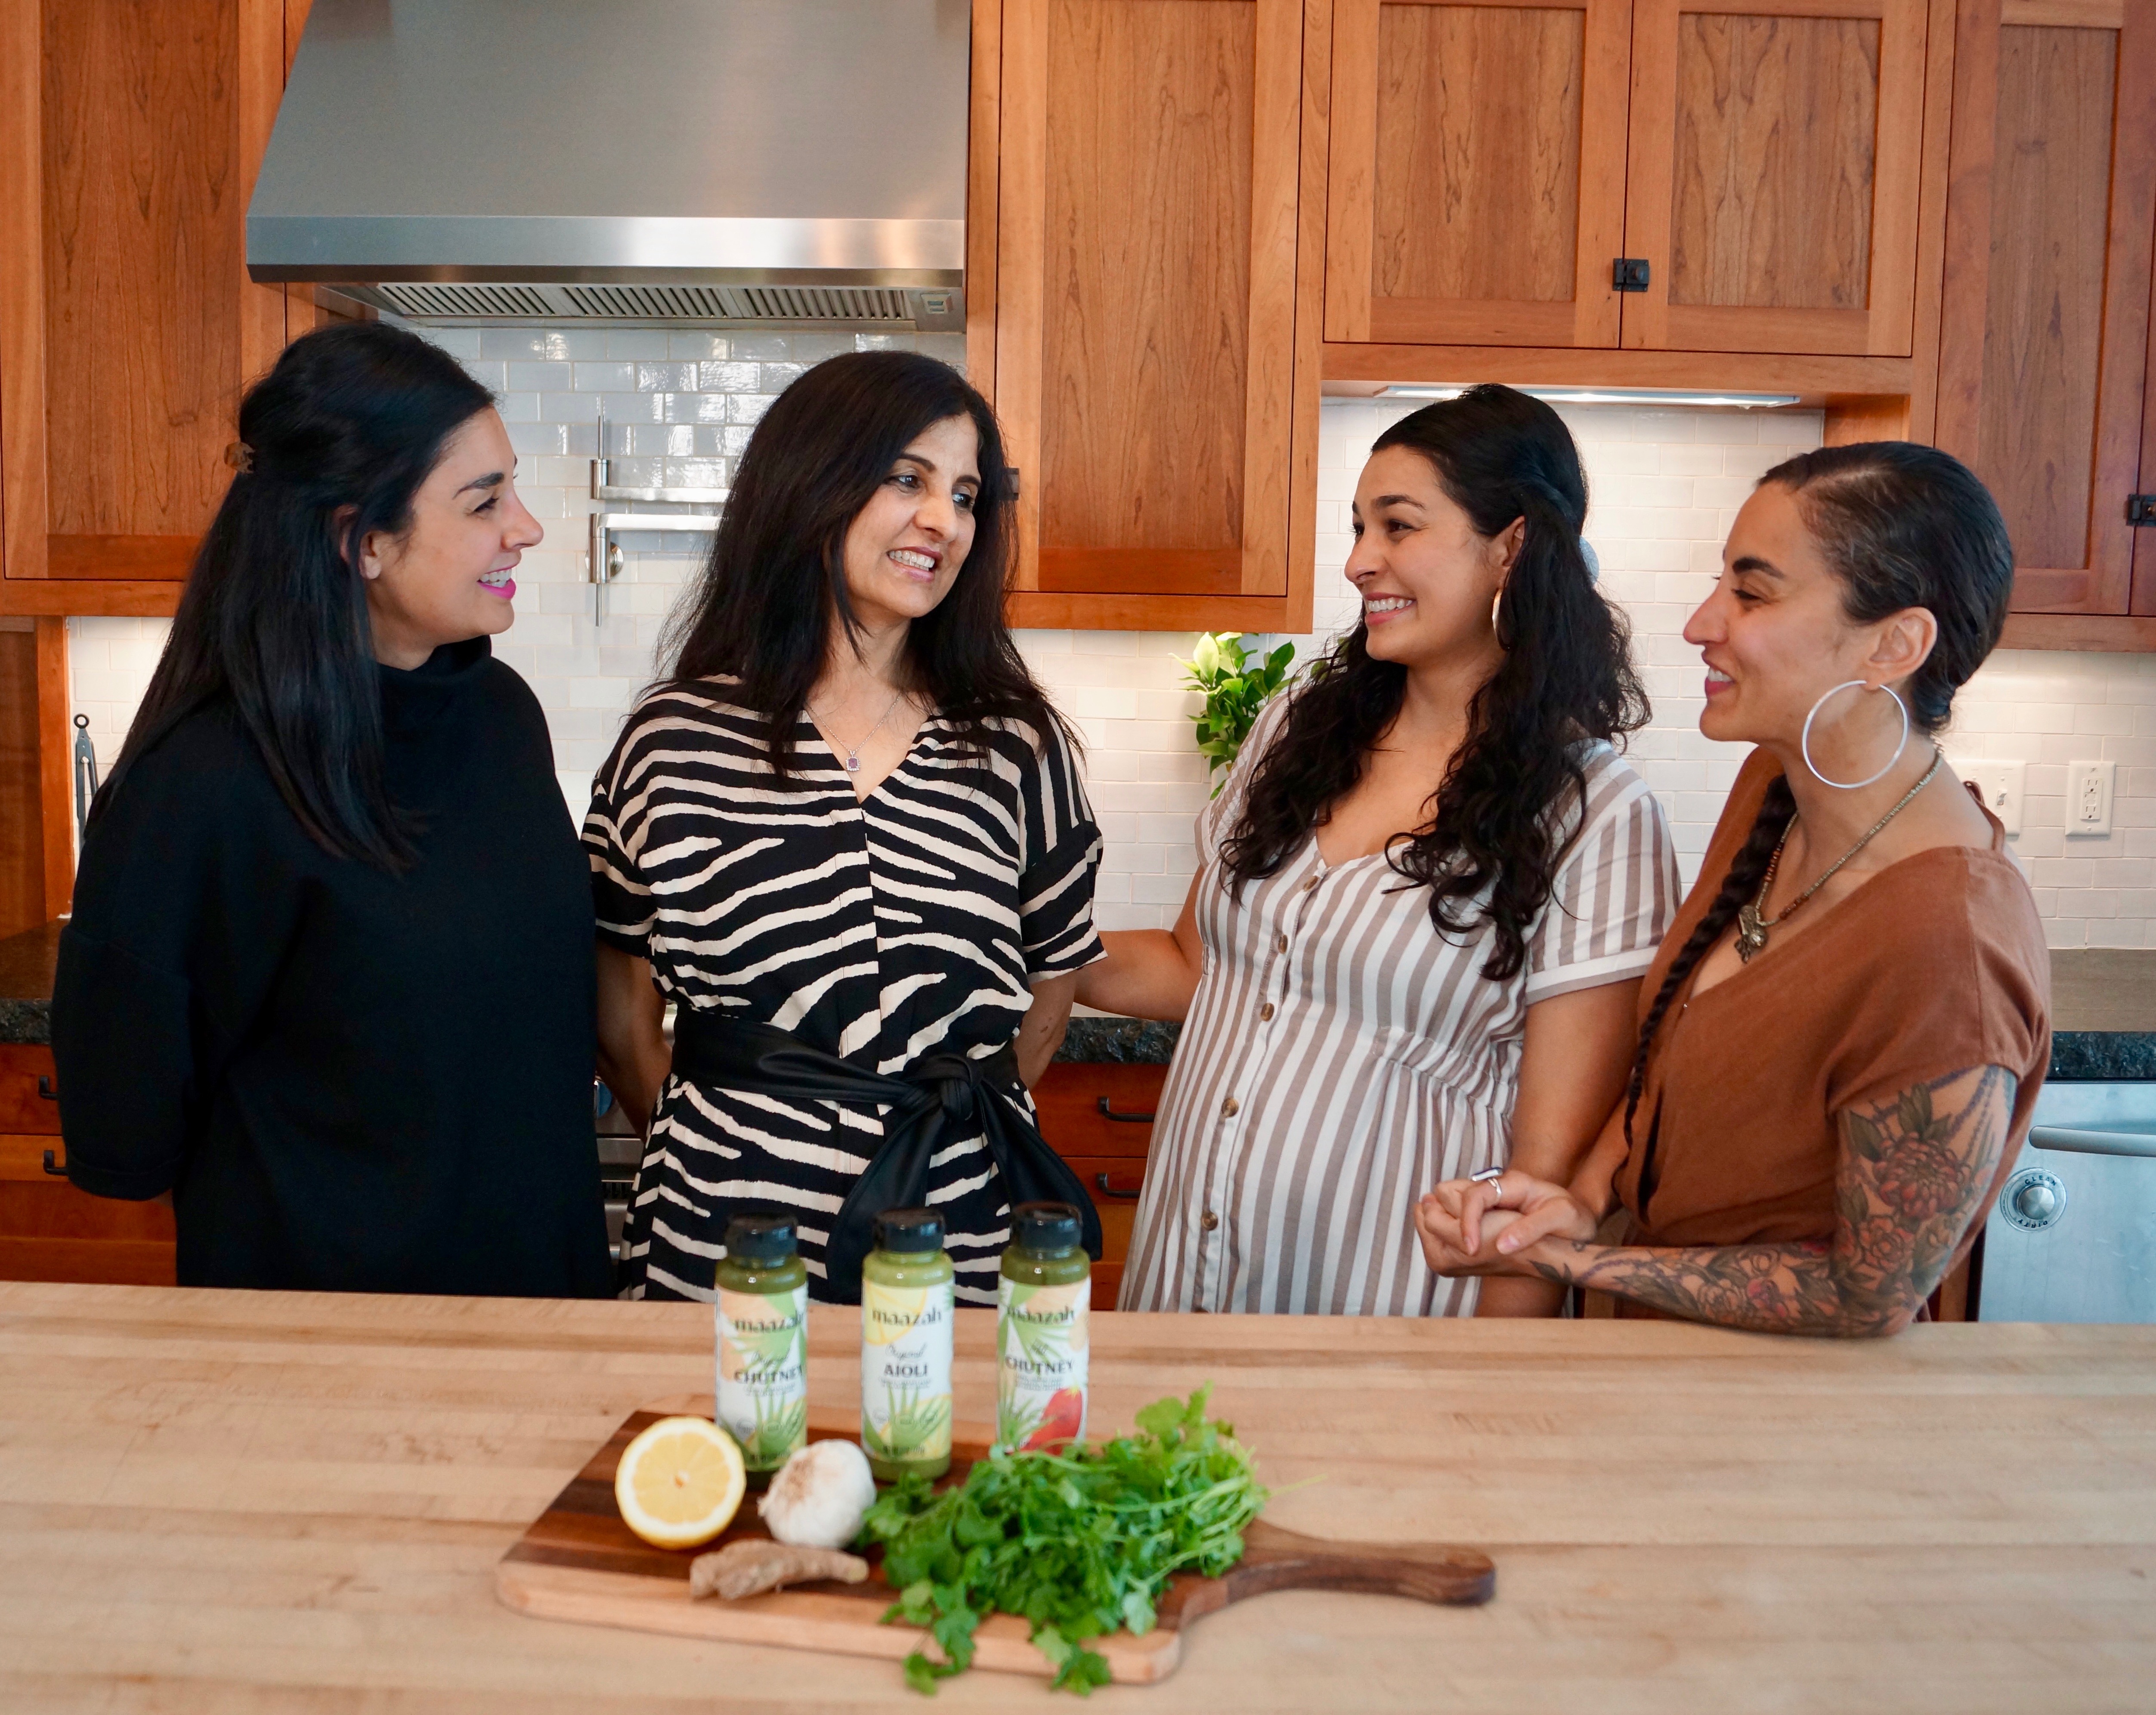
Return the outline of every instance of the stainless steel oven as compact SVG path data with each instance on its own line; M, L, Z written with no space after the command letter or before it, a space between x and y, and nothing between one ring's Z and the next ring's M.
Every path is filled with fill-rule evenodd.
M2156 1082L2048 1083L2040 1093L2031 1135L1987 1223L1977 1284L1977 1318L1984 1322L2156 1322Z
M596 1139L609 1251L616 1265L619 1264L626 1215L642 1153L642 1141L604 1083L595 1079L593 1102Z

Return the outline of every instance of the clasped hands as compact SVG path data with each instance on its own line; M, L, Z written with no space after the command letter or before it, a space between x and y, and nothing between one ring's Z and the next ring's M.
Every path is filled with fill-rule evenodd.
M1556 1261L1556 1245L1567 1240L1589 1241L1595 1237L1599 1220L1563 1186L1510 1169L1496 1180L1452 1179L1442 1183L1417 1202L1414 1225L1430 1270L1440 1276L1543 1276L1535 1263ZM1573 1255L1570 1245L1563 1245L1568 1259Z

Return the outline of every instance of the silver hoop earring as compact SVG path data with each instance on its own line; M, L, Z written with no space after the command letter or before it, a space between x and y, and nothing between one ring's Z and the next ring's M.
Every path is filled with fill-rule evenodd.
M1840 789L1852 790L1866 788L1887 776L1905 752L1912 727L1907 706L1890 685L1858 680L1839 683L1818 698L1808 713L1800 737L1800 751L1808 769L1824 784ZM1842 690L1859 686L1867 690L1883 691L1893 700L1901 716L1901 739L1887 763L1871 776L1855 783L1843 783L1829 778L1820 771L1809 753L1809 737L1817 714L1826 701Z

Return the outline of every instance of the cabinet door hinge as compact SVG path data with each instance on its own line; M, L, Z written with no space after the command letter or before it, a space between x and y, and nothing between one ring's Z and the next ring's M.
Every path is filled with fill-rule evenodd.
M1645 292L1649 288L1650 267L1647 259L1620 257L1614 259L1612 273L1614 290L1619 292Z
M2133 494L2128 497L2126 513L2128 524L2136 526L2156 526L2156 494Z

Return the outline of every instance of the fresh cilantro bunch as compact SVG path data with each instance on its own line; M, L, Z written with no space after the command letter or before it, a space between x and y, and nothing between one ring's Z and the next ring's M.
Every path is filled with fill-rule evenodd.
M972 1664L974 1628L992 1610L1019 1615L1030 1622L1032 1640L1057 1670L1052 1684L1084 1692L1110 1680L1107 1661L1085 1642L1121 1627L1142 1635L1153 1626L1157 1604L1173 1574L1187 1569L1216 1576L1241 1558L1244 1531L1268 1499L1229 1425L1205 1420L1210 1384L1184 1400L1165 1399L1137 1413L1138 1435L1060 1452L999 1452L972 1466L963 1483L936 1494L929 1479L910 1474L879 1499L863 1522L862 1539L885 1545L884 1575L900 1595L884 1619L927 1629L948 1660L938 1664L917 1651L904 1664L908 1684L924 1693Z

